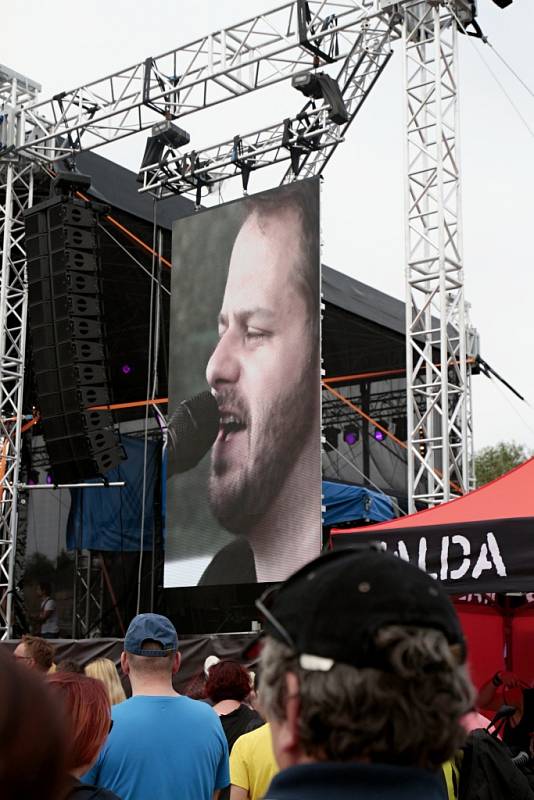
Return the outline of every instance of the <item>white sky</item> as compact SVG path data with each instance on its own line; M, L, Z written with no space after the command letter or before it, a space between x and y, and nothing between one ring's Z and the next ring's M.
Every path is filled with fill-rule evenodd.
M534 99L503 66L489 48L460 37L462 149L466 296L471 305L471 318L481 334L481 355L534 405L534 371L530 352L534 339L534 274L532 232L534 225L534 140L477 54L481 51L534 130ZM172 49L195 38L277 6L267 0L157 0L135 4L126 0L93 0L89 3L26 1L3 7L0 62L43 84L43 99ZM400 46L325 173L323 196L323 258L324 262L396 297L404 297L402 61ZM188 118L181 124L192 134L191 147L207 146L273 123L301 108L302 98L287 86L277 86ZM534 409L516 400L507 390L480 376L474 379L475 447L512 439L534 448ZM495 48L534 91L532 39L534 8L533 0L517 0L503 12L489 0L479 0L479 22ZM100 150L101 154L137 171L141 159L146 134L140 134ZM257 191L275 183L267 170L252 176L249 191ZM238 178L222 186L225 201L240 193Z

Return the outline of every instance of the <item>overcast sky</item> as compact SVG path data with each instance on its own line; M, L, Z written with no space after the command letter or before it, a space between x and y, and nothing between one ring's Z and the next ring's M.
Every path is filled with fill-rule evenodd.
M479 448L503 440L513 440L534 448L534 372L531 352L534 339L533 197L534 175L534 135L529 132L475 51L481 52L534 131L534 100L486 46L460 36L460 77L464 220L465 284L472 322L480 331L482 356L529 400L531 407L519 402L504 388L481 376L474 378L475 447ZM73 4L64 0L48 3L26 0L3 7L2 19L3 32L0 62L43 84L43 98L96 79L278 5L267 0L155 0L140 4L118 0ZM403 188L403 113L402 58L398 43L397 52L326 170L323 191L323 260L333 267L392 295L404 298ZM277 86L188 118L184 123L195 148L220 142L277 121L301 108L301 100L288 86ZM497 51L534 91L534 63L532 58L533 0L517 0L503 12L489 0L478 0L480 24ZM137 171L147 135L140 134L100 150L101 154ZM276 184L266 169L251 178L250 192ZM230 200L241 192L237 180L223 184L222 199Z

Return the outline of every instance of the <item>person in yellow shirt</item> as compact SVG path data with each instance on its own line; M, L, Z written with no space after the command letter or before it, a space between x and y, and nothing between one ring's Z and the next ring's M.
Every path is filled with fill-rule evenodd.
M233 746L230 756L230 773L231 787L230 800L260 800L265 794L273 777L278 771L272 748L270 725L266 724L239 737Z

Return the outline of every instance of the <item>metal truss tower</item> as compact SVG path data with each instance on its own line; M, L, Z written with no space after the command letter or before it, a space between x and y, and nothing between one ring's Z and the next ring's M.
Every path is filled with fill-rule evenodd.
M17 534L17 507L22 425L22 405L26 334L27 294L23 212L32 205L33 187L33 164L23 156L14 152L17 145L22 143L24 134L17 113L22 105L35 99L40 87L26 78L0 66L0 125L2 148L0 152L0 234L2 243L0 289L0 574L0 639L6 638L10 633L14 599L14 577Z
M408 495L413 513L418 502L431 506L468 491L470 487L469 443L472 439L470 405L468 401L470 382L467 364L461 217L461 187L459 159L457 63L457 17L469 12L469 4L460 0L418 0L405 5L403 30L406 100L406 296L407 400L408 434Z

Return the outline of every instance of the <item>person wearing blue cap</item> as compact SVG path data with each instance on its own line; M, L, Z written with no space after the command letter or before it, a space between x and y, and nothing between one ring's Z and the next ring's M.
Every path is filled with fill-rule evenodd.
M83 780L112 790L123 800L146 800L151 797L163 800L213 800L229 782L228 749L225 735L218 717L208 705L178 694L173 688L172 677L180 667L177 632L169 619L161 615L149 613L136 616L130 624L126 633L121 661L122 671L131 678L132 698L112 708L113 727L95 765Z

